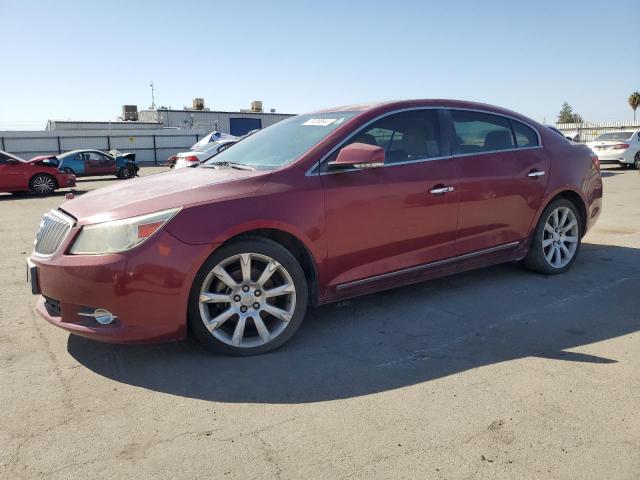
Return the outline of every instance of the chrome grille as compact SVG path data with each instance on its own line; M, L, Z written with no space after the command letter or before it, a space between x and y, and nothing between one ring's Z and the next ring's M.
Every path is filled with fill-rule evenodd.
M35 253L44 256L50 256L56 252L68 234L74 223L73 219L57 210L52 210L45 214L36 235L35 246Z

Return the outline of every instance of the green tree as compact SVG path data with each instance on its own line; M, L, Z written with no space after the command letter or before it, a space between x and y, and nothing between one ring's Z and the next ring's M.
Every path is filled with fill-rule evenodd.
M636 111L639 106L640 108L640 92L635 91L631 94L628 99L628 102L630 106L633 110L634 118L634 123L636 120Z
M582 117L578 113L574 113L572 107L566 102L564 102L558 115L557 123L582 123L583 121Z

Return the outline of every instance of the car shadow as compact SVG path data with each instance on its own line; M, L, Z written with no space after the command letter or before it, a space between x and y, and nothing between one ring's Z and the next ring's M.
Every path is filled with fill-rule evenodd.
M484 366L532 356L558 361L584 362L605 367L618 360L590 354L586 345L640 331L640 305L631 293L640 279L640 251L632 248L584 244L577 260L570 271L562 275L547 277L526 271L515 265L496 266L321 307L311 311L295 337L280 350L259 357L233 358L209 354L191 340L166 344L132 346L104 344L69 335L67 350L78 362L98 374L116 381L178 396L225 402L282 403L303 403L355 397L414 385Z
M62 190L58 190L51 194L41 197L35 194L31 193L9 194L11 193L4 194L0 194L0 201L21 200L32 200L38 198L42 198L59 197L64 198L66 194L72 193L75 195L80 195L88 192L87 190L75 189L66 189Z

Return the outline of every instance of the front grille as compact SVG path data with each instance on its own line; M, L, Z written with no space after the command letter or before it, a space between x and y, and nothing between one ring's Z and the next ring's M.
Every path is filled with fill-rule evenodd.
M58 249L68 234L74 223L73 219L57 210L52 210L44 215L38 231L36 235L35 246L35 253L41 255L48 256L54 254Z

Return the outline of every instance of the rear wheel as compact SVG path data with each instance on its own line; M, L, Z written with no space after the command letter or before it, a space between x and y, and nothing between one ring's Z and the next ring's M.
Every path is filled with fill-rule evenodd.
M46 174L38 174L31 178L29 185L31 190L38 195L48 195L54 192L57 187L57 183L54 177L50 175Z
M569 269L576 257L580 247L583 228L577 208L571 201L564 199L558 199L547 206L541 216L533 236L529 250L524 263L527 268L548 275L562 273Z
M201 268L195 279L191 290L188 309L189 326L197 340L209 350L237 356L245 356L265 353L279 347L291 338L303 321L308 304L308 288L303 270L293 255L278 243L262 238L251 238L224 246L214 253Z
M636 169L640 170L640 151L637 153L636 153L634 161L634 166Z

